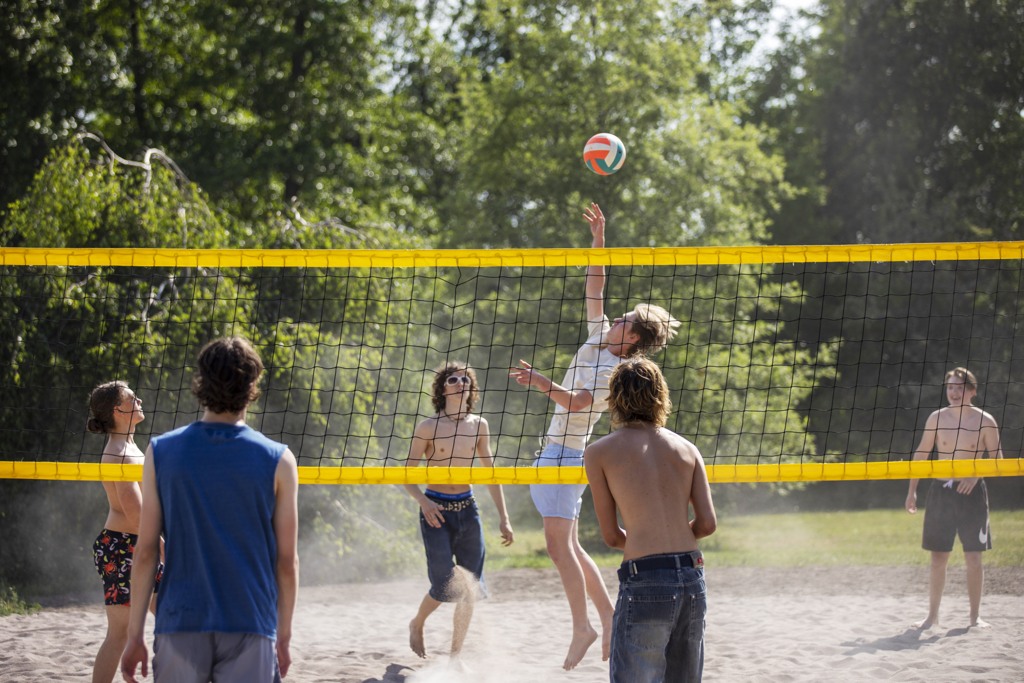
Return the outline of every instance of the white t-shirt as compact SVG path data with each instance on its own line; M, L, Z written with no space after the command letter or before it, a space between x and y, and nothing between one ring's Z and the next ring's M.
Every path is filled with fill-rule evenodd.
M571 413L557 403L547 434L548 441L578 450L584 449L596 423L607 409L610 375L621 359L603 347L606 333L611 329L607 316L587 322L589 337L573 358L560 385L572 391L586 390L593 396L593 402L589 409Z

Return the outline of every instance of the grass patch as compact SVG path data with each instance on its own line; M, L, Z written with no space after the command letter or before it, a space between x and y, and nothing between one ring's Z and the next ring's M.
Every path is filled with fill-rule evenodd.
M815 512L720 516L718 532L699 543L709 562L715 566L792 567L849 565L890 566L928 565L930 554L920 548L923 512L911 516L901 509L842 512ZM508 548L501 547L495 534L488 534L487 569L492 570L514 568L548 568L552 566L547 556L542 529L516 528L516 542ZM986 566L1024 566L1024 511L999 511L990 514L994 549L983 554ZM592 557L601 567L616 567L621 561L621 554L592 547ZM957 540L949 563L954 566L963 564L963 555Z
M0 588L0 616L6 616L14 614L29 614L40 610L40 605L33 603L28 603L19 597L14 588L9 586Z

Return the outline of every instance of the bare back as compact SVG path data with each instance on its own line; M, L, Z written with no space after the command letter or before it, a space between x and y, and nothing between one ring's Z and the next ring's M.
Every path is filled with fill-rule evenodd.
M689 522L689 503L693 503L696 521L714 520L714 515L706 473L700 453L693 444L668 429L643 425L623 427L591 445L586 451L587 469L603 534L613 522L616 509L621 516L626 535L623 549L626 560L654 554L687 552L697 549L697 535Z

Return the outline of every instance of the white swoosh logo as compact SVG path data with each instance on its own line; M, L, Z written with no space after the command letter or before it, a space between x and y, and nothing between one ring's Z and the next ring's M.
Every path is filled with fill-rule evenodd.
M988 539L988 529L987 527L979 531L979 540L981 544L986 544Z

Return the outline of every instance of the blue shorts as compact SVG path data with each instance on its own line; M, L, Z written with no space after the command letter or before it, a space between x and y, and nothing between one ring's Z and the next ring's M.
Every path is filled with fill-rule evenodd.
M681 683L701 680L704 660L704 637L707 602L702 556L698 550L688 553L650 556L623 563L619 571L620 587L614 613L610 659L610 679L612 683Z
M587 484L530 484L530 492L535 506L542 517L556 517L574 520L579 517L582 507L582 496ZM584 462L583 451L548 442L533 465L537 467L568 466L583 466Z
M456 564L471 573L478 584L473 588L476 597L486 597L486 588L482 576L485 554L483 530L477 505L471 493L452 495L440 494L429 489L424 492L428 498L442 507L443 523L439 529L427 524L421 510L420 515L420 525L426 553L428 576L430 583L429 596L440 602L458 602L466 599L463 588L452 582Z

